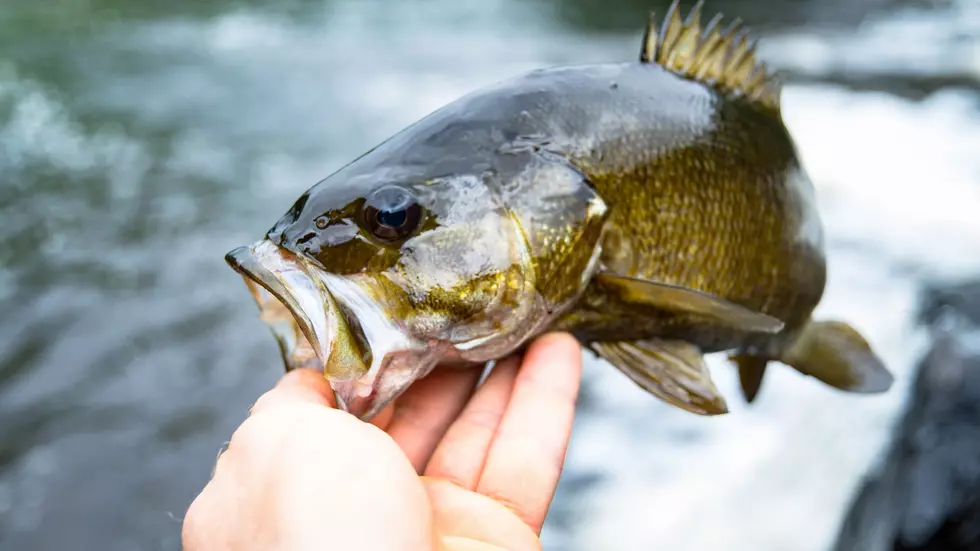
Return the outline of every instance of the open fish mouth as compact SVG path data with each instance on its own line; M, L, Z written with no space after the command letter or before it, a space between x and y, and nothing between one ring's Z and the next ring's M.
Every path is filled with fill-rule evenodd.
M425 342L415 339L380 306L363 287L363 282L327 273L303 257L264 239L251 245L237 248L226 255L225 261L241 275L260 310L260 317L268 325L279 344L286 370L306 368L322 371L334 390L338 406L364 420L370 419L396 398L416 380L426 375L452 347L438 342Z

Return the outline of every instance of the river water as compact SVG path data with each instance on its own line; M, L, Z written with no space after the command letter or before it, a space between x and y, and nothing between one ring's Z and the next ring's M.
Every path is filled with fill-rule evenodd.
M0 4L0 444L0 547L6 549L178 550L180 516L208 477L217 451L258 395L282 375L277 350L240 280L222 261L224 252L259 237L304 189L397 130L467 91L545 65L635 59L646 11L665 2L576 0L572 1L190 1L58 0L42 3L2 0ZM905 399L910 371L924 341L911 320L921 282L980 271L980 1L760 2L723 0L713 3L761 28L763 56L785 70L784 115L817 187L828 235L830 282L820 315L849 318L869 336L899 377L892 393L867 399L839 394L785 369L773 369L755 406L740 404L734 372L719 356L710 358L720 389L731 398L733 414L710 420L684 414L642 393L610 366L590 360L569 463L543 537L548 550L707 549L822 550L831 542L857 482L875 463Z

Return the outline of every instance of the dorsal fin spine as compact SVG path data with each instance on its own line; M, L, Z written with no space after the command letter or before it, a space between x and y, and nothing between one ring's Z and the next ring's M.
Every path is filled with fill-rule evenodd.
M703 8L704 4L704 0L699 0L696 4L692 9L689 14L685 25L689 28L700 28L701 26L700 22L701 12Z
M757 42L748 30L742 27L742 19L736 18L722 31L723 14L717 14L705 25L701 24L705 1L699 0L686 17L681 19L679 0L673 0L658 30L656 15L652 14L644 33L640 62L660 65L672 72L712 87L724 94L742 98L779 114L780 108L781 81L775 73L770 72L767 64L757 59Z
M640 63L650 63L654 62L656 50L657 39L655 30L656 20L655 13L651 12L649 15L649 20L643 36L640 58Z

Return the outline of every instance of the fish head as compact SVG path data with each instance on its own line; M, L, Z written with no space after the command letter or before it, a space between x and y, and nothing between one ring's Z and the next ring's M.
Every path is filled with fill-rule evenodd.
M364 419L374 416L416 380L426 375L438 362L486 362L518 346L545 311L536 283L528 239L517 215L506 204L491 175L475 172L428 179L390 178L378 173L346 176L342 172L325 179L302 195L261 241L230 251L225 260L243 276L265 319L278 339L287 369L305 367L324 371L342 408Z

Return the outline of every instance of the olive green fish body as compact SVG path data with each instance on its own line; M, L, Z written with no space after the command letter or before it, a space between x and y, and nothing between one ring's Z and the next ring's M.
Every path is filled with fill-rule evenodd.
M702 28L699 5L683 22L674 3L660 31L650 21L638 62L540 69L471 93L423 118L327 177L301 196L260 242L228 253L228 262L243 275L279 341L288 369L320 362L344 407L367 419L439 363L469 365L503 357L546 330L567 330L646 390L672 404L703 415L728 411L701 357L706 352L732 351L746 397L754 399L768 362L777 360L835 387L857 392L881 392L890 386L892 378L860 334L842 322L813 321L811 314L823 295L826 277L822 229L811 184L780 114L779 85L734 25L722 32L718 18Z

